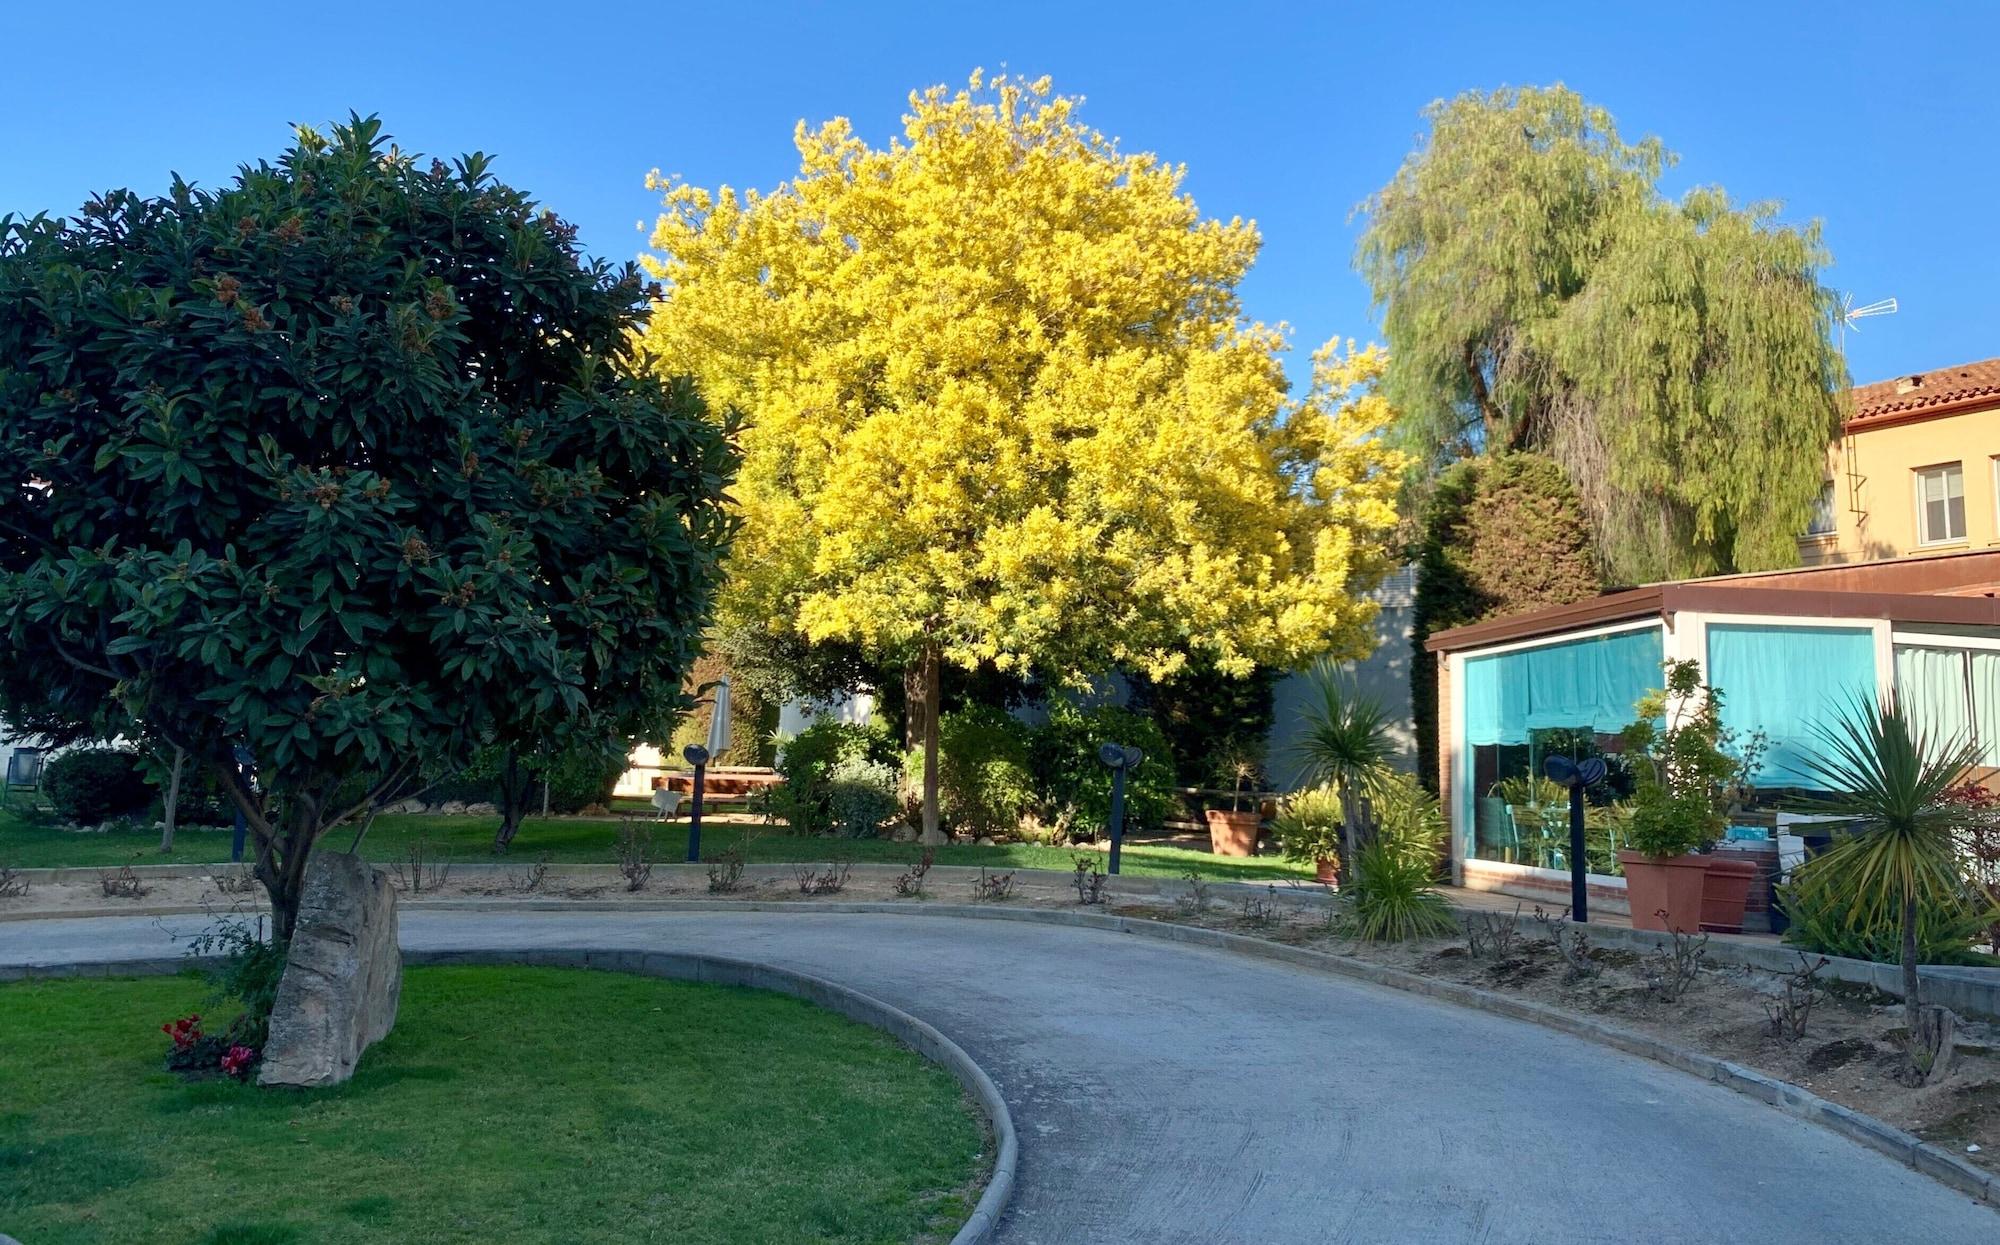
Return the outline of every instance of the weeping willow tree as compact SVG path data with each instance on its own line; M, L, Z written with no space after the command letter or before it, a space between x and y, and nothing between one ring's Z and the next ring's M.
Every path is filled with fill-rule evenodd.
M1822 483L1826 448L1838 431L1848 376L1832 335L1839 304L1818 274L1830 262L1817 225L1781 225L1775 204L1735 205L1721 189L1702 188L1670 201L1657 184L1676 158L1655 139L1625 142L1607 112L1561 86L1468 94L1430 107L1430 132L1389 183L1363 206L1367 222L1356 260L1382 312L1391 355L1384 391L1399 412L1404 446L1437 466L1474 453L1534 449L1561 461L1586 507L1609 578L1635 581L1789 565Z

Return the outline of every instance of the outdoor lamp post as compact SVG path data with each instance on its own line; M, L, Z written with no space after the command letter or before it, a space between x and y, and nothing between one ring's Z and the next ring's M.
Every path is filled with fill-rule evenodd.
M692 744L684 748L683 755L693 768L691 805L687 853L686 860L692 864L700 861L700 835L703 800L705 769L710 758L709 750L700 745Z
M1127 773L1138 766L1144 757L1141 750L1135 746L1107 742L1100 746L1099 758L1112 772L1112 793L1109 819L1110 847L1108 874L1117 875L1120 869L1125 782Z
M1587 923L1587 868L1585 857L1584 793L1586 788L1602 780L1606 772L1605 762L1596 756L1577 762L1566 756L1548 755L1544 762L1544 773L1550 781L1567 789L1569 802L1570 871L1572 900L1571 915L1574 922Z

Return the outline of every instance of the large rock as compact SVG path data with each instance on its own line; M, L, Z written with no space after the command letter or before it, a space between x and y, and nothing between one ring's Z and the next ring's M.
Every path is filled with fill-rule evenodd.
M309 863L286 967L278 989L259 1075L259 1084L317 1087L338 1084L350 1078L363 1050L389 1033L398 1009L401 980L395 893L388 874L352 854L320 852Z

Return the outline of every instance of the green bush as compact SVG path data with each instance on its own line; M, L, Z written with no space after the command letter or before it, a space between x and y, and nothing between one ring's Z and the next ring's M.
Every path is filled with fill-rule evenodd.
M1783 940L1810 952L1892 964L1901 962L1901 919L1886 910L1876 919L1863 921L1845 897L1854 894L1835 883L1822 888L1777 887L1777 903L1791 921ZM1918 962L1926 964L1992 965L1994 958L1972 950L2000 914L1981 895L1969 889L1963 896L1920 904L1918 914Z
M1320 786L1293 794L1282 802L1273 823L1273 832L1287 860L1303 863L1336 859L1340 855L1343 826L1343 811L1336 792L1331 786Z
M864 760L888 766L895 758L895 743L886 725L878 723L860 726L823 718L782 743L775 767L783 782L767 794L764 807L769 815L786 822L792 830L803 835L820 835L834 830L831 786L835 769L846 761Z
M1344 890L1348 903L1348 926L1354 936L1368 941L1400 941L1408 939L1446 937L1459 930L1446 900L1431 887L1433 863L1418 861L1399 851L1396 842L1385 837L1360 850L1355 881Z
M1047 720L1030 733L1030 758L1043 800L1058 821L1067 819L1079 832L1094 833L1108 830L1112 774L1099 757L1100 745L1113 741L1142 749L1142 764L1126 776L1125 825L1128 832L1157 829L1176 805L1176 778L1165 736L1150 718L1109 705L1085 709L1060 699L1049 704Z
M1420 872L1426 880L1434 878L1441 862L1447 830L1447 824L1437 799L1426 790L1415 775L1397 771L1381 773L1369 793L1378 827L1377 840L1401 864Z
M95 825L111 818L143 813L155 796L144 780L137 755L127 750L108 748L83 748L65 752L48 763L42 777L42 790L60 818L78 825Z
M995 706L970 705L940 717L940 814L949 829L974 837L1014 832L1038 799L1030 759L1030 731L1018 718ZM921 790L923 750L914 748L905 759L905 783L910 789Z
M608 805L613 788L627 767L628 755L621 750L603 751L578 745L531 762L530 769L536 774L536 786L530 791L529 801L539 800L541 784L547 785L549 812L556 814L573 814L590 805Z
M896 767L862 756L845 758L833 766L827 782L827 806L831 829L843 838L875 838L884 823L902 810L899 777Z

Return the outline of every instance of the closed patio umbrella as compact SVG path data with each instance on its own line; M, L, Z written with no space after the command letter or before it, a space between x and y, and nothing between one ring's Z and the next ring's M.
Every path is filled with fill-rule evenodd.
M731 743L730 700L729 679L725 676L718 683L713 694L712 712L705 745L712 763L718 760Z

